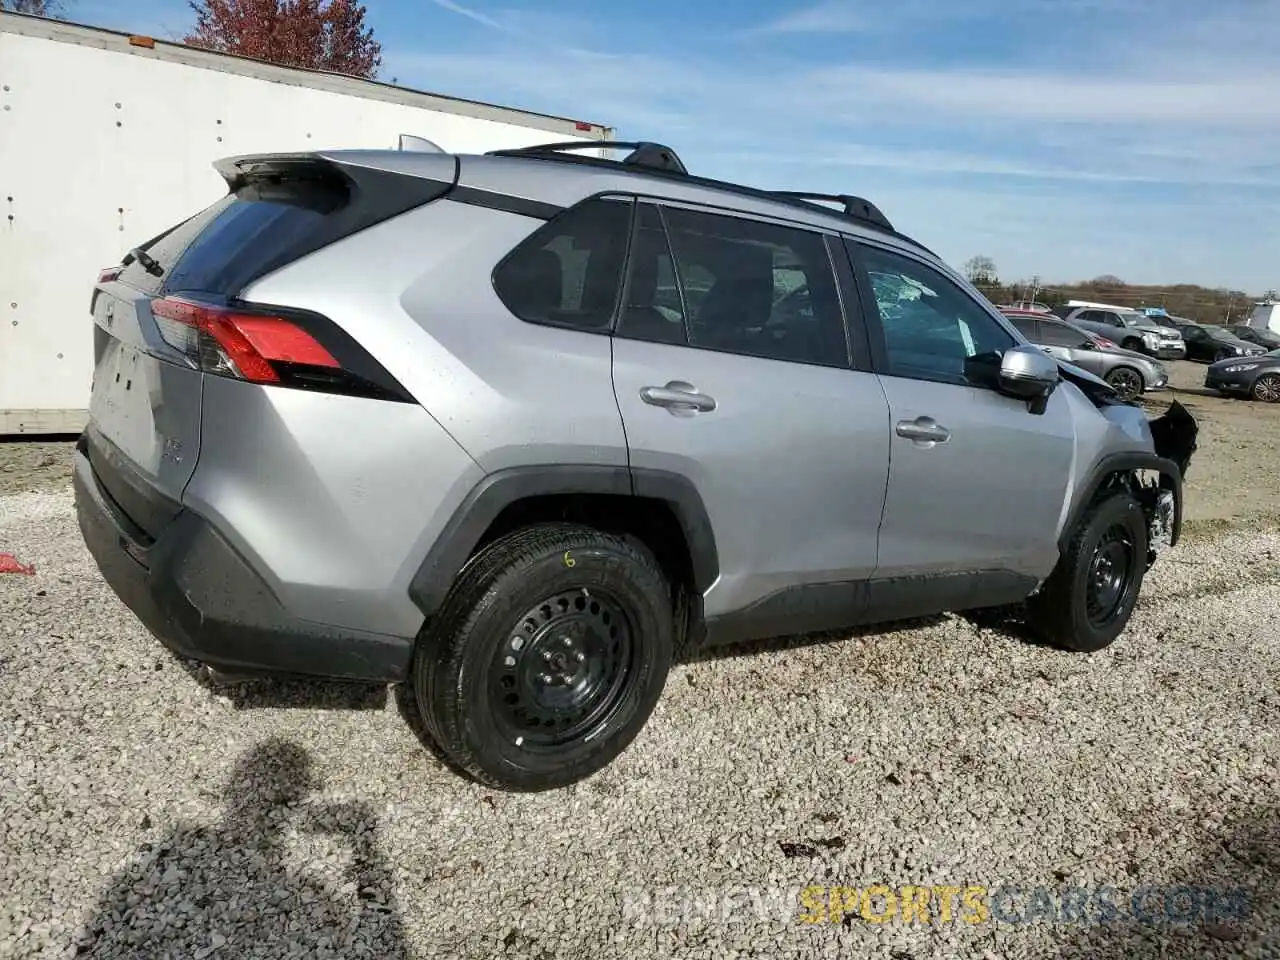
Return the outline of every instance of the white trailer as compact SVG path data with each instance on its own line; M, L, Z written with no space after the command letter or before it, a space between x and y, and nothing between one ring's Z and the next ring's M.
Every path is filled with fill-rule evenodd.
M425 138L449 152L478 152L555 141L612 140L613 130L604 126L422 92L330 73L290 68L153 39L40 18L0 12L0 354L0 435L77 433L85 424L94 357L88 299L100 269L118 263L126 252L224 195L227 186L211 167L214 160L231 155L336 148L395 148L403 135Z
M1280 333L1280 302L1268 300L1255 303L1250 316L1246 322L1248 326L1257 329L1265 330L1275 333Z

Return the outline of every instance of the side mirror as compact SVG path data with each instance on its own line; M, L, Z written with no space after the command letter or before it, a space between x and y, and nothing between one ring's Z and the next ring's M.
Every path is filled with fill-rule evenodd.
M1038 414L1043 412L1047 400L1060 381L1061 372L1058 363L1054 358L1031 346L1017 345L1006 350L1001 359L998 378L998 390L1006 395L1028 401L1030 412Z

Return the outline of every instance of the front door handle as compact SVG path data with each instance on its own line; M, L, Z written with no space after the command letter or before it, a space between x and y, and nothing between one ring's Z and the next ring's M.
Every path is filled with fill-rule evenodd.
M690 384L682 381L671 381L663 386L647 386L640 389L640 397L646 404L667 408L671 413L686 412L710 412L716 408L715 398L700 392Z
M931 417L921 416L913 420L901 420L896 425L896 433L901 437L920 443L930 445L947 441L950 436L950 430L936 423Z

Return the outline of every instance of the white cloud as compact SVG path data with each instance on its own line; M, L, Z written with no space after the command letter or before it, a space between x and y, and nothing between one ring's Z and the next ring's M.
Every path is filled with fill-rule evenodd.
M1231 25L1227 0L1194 24L1186 20L1183 0L1062 1L1118 21L1087 50L1054 51L1016 68L920 66L916 63L816 61L811 51L791 61L771 47L747 59L709 42L704 56L624 51L642 43L634 32L601 30L590 22L571 32L530 12L520 16L467 8L459 14L489 28L476 47L438 55L388 49L385 57L400 78L433 89L611 124L625 137L669 141L695 171L765 186L856 192L873 199L896 222L951 259L989 252L1007 270L1069 279L1113 272L1134 282L1186 280L1258 288L1277 285L1270 251L1280 247L1280 230L1273 212L1280 190L1280 66L1237 45L1249 26ZM860 30L854 4L823 4L771 23L787 32ZM1280 39L1280 17L1263 18L1253 32ZM969 0L949 13L1003 7L1003 0ZM936 0L903 0L910 16L937 7ZM568 47L562 37L585 38L596 38L597 50ZM1150 26L1135 33L1124 12L1147 15ZM1045 5L1046 0L1007 0L1022 12ZM1171 25L1158 9L1183 16ZM457 0L435 0L452 10Z
M831 2L795 10L780 17L744 31L743 36L761 36L785 34L835 34L859 31L867 28L872 22L849 2Z

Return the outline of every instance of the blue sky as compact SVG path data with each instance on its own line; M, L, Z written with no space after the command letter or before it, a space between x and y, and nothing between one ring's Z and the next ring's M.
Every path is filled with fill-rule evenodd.
M974 254L991 255L1004 279L1078 280L1110 272L1132 283L1193 282L1260 292L1280 282L1280 0L839 0L804 2L653 0L611 4L581 0L366 0L369 21L384 46L383 79L422 89L609 124L623 137L667 142L699 173L769 187L855 193L873 200L900 226L958 265ZM69 19L169 37L180 36L193 19L183 0L72 0Z

